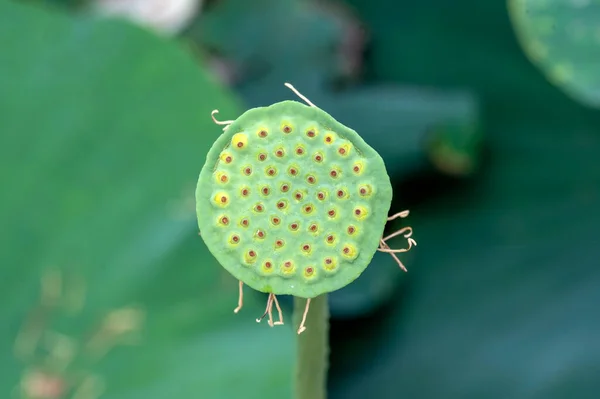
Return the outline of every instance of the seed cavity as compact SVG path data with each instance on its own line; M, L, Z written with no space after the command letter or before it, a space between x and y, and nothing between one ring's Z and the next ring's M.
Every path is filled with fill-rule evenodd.
M240 241L240 237L236 234L234 234L230 236L229 241L230 244L237 245Z
M273 272L273 265L272 261L268 260L264 262L262 266L262 271L265 273L269 274Z
M355 163L354 164L352 168L353 172L353 173L357 175L361 175L364 169L364 163L363 161L359 161Z
M330 219L331 218L335 218L337 214L337 212L335 208L332 208L327 211L327 214Z
M258 229L255 233L255 237L259 239L264 239L266 235L266 233L262 230Z
M340 156L344 157L348 156L350 152L350 148L351 148L349 144L344 144L340 146L337 151Z
M217 172L215 175L216 181L221 184L224 184L228 182L229 180L229 179L228 175L224 172Z
M282 133L283 132L287 134L291 133L293 129L291 125L291 124L284 122L281 126Z
M257 131L257 133L258 137L262 138L266 138L268 135L268 131L264 128L262 128Z
M305 154L305 149L302 145L298 145L295 149L295 151L296 155L301 156Z
M273 177L277 175L277 170L275 167L271 166L270 166L265 169L265 175L269 177Z
M338 168L332 168L329 173L330 177L334 179L337 179L340 175L340 169Z
M288 192L290 188L290 185L287 183L283 183L280 188L282 192Z
M282 210L287 208L288 204L287 200L283 199L279 201L278 201L276 205L278 209Z
M351 244L345 244L342 249L341 253L344 258L351 260L355 259L358 255L358 252L356 248Z
M229 225L229 218L226 216L224 215L219 218L218 223L223 226L225 226Z
M265 161L267 158L267 154L265 153L259 153L257 158L258 158L259 161Z
M337 267L337 259L333 257L325 257L323 261L323 266L326 271L331 272L335 271Z
M244 133L236 133L232 138L232 147L239 150L244 149L247 147L248 139L247 135Z
M315 268L311 266L309 266L304 269L304 276L307 278L312 278L314 277L316 273L315 272Z
M316 196L319 201L324 201L327 197L327 192L325 191L319 191Z
M288 261L283 262L280 268L281 272L285 275L289 275L293 273L294 273L294 268L295 270L294 263L290 260L286 260Z
M338 199L347 199L349 196L347 190L343 188L339 188L336 192L336 195Z
M240 220L240 225L245 228L249 226L249 220L246 218L244 218Z
M298 222L294 222L289 225L289 229L292 231L297 231L299 229L299 225Z
M290 166L288 169L288 173L289 175L294 177L298 175L299 171L297 166Z
M316 129L312 128L310 128L306 130L306 136L310 138L312 138L316 137L317 134Z
M255 205L254 210L255 212L260 213L264 211L264 206L260 203L259 203Z
M349 225L347 228L347 234L349 235L353 235L355 234L357 230L356 226L352 225Z
M317 233L319 229L318 225L319 224L313 223L309 225L308 230L313 233Z
M229 202L229 197L227 193L223 192L217 192L213 198L214 203L218 206L220 207L224 207L228 206Z
M317 180L316 179L314 175L308 175L306 179L307 181L307 183L311 184L315 184Z
M367 197L371 195L372 193L372 186L367 184L368 185L360 185L358 191L360 196L365 197Z
M366 218L368 214L368 212L366 208L362 206L358 206L354 208L353 213L354 217L359 220L362 220Z
M249 176L252 174L252 169L250 165L248 165L244 167L242 171L244 175Z
M332 245L335 243L336 239L335 235L332 233L331 233L326 236L325 240L327 244Z
M248 187L245 186L240 189L240 195L243 197L248 197L250 193L250 191Z
M298 191L297 190L294 194L294 198L298 201L301 201L303 199L303 195L302 192Z
M325 134L324 139L324 143L328 145L333 143L335 140L335 135L331 132L329 132Z
M320 152L316 152L313 157L314 161L318 163L322 163L324 161L324 157L323 153Z
M314 208L312 204L305 204L303 208L303 213L306 214L311 214L313 212Z
M276 226L280 224L281 221L279 217L275 216L271 217L271 224Z
M255 250L251 249L244 254L244 259L245 263L250 264L255 262L257 257L257 254Z
M223 152L220 157L221 161L222 161L227 164L231 164L233 161L233 157L230 153L226 152Z
M277 148L276 148L274 153L276 157L280 158L284 157L285 153L285 149L283 147L279 147Z
M311 246L308 244L306 243L301 245L301 251L305 253L310 253L311 251Z
M261 194L266 197L267 196L270 194L270 188L267 186L263 186L261 189Z

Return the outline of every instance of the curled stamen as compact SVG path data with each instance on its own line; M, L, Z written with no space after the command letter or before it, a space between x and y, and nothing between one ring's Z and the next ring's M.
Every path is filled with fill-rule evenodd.
M399 212L387 218L388 221L394 220L398 218L406 218L409 214L409 210L405 210L400 212Z
M287 87L291 90L300 98L305 101L308 105L312 107L316 107L308 98L303 95L289 83L286 82L285 85Z
M216 109L211 112L211 117L214 123L218 125L225 125L223 129L224 132L227 128L228 128L230 124L234 122L234 120L220 121L217 120L214 115L218 113L219 111Z
M405 238L409 239L412 235L413 231L411 227L406 227L389 235L383 238L383 241L386 241L392 238L402 234L404 234L404 237ZM409 232L405 234L404 233L407 231Z
M242 309L243 303L243 282L241 281L239 281L239 287L238 306L234 309L234 313L236 313L236 314Z
M306 327L304 325L306 321L307 316L309 309L311 299L309 298L308 297L306 304L301 323L297 332L298 335L305 331L306 329Z

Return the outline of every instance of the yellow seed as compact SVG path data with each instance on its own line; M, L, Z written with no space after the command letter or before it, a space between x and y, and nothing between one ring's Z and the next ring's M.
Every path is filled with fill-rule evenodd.
M236 133L232 138L232 148L238 150L242 150L246 148L247 147L248 139L247 135L244 133Z
M214 204L220 207L225 207L229 205L229 197L227 193L223 192L218 192L214 195L213 200Z

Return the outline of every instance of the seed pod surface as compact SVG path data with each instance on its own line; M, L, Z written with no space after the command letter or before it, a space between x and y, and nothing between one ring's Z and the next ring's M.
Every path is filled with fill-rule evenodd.
M283 101L270 106L250 109L231 124L212 146L200 175L196 191L196 209L201 235L211 253L235 277L254 289L264 292L310 298L342 288L357 278L369 264L379 245L392 199L392 189L383 160L355 131L339 123L323 110L294 101Z

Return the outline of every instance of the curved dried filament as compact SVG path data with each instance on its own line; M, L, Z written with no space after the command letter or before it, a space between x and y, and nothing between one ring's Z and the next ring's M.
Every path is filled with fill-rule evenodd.
M301 323L297 332L298 335L305 331L306 329L305 324L307 316L309 309L311 299L309 298L308 297L306 304Z
M259 323L270 313L272 308L273 302L273 294L269 294L267 302L266 309L264 313L261 317L256 319L256 322ZM272 318L269 323L271 326L272 322Z
M405 210L400 212L399 212L387 218L388 221L394 220L398 218L406 218L409 214L409 210Z
M291 90L300 98L305 101L308 105L312 107L316 107L307 97L303 95L295 88L289 83L286 82L285 85L287 87Z
M243 283L240 279L239 283L239 287L238 306L234 309L234 313L236 313L236 314L242 309L243 303Z
M278 312L279 321L275 322L274 325L283 325L284 323L282 311L280 307L279 303L275 295L273 293L273 299Z
M214 123L218 125L224 125L223 130L224 132L230 124L234 122L234 120L220 121L217 120L214 115L218 113L219 111L216 109L211 112L211 117Z

